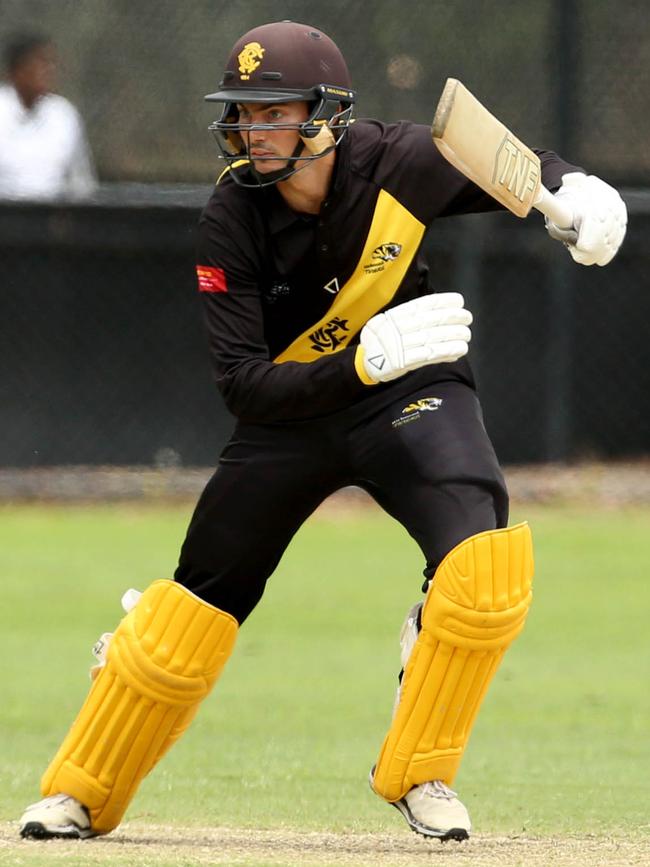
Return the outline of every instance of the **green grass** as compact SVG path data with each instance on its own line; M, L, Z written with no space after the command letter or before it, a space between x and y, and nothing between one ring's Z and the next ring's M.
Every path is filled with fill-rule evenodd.
M406 610L418 597L422 564L419 552L402 529L378 511L366 510L355 516L313 518L298 534L270 584L265 598L242 630L234 656L188 735L175 747L143 785L127 816L131 820L163 824L330 830L396 831L399 817L369 792L365 779L389 723L398 659L397 635ZM535 602L525 632L509 652L487 696L456 783L479 831L499 833L648 833L650 685L648 546L649 509L611 511L539 508L518 511L530 519L536 542ZM118 622L120 593L172 573L191 506L126 506L5 506L0 509L0 557L3 585L0 613L0 787L0 820L14 820L38 795L38 779L85 696L93 641Z

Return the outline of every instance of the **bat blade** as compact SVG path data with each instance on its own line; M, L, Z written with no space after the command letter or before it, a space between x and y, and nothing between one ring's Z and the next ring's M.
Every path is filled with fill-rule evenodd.
M459 80L448 78L437 106L432 126L433 141L444 157L462 173L517 216L524 218L543 197L544 189L541 184L541 167L539 157L484 107Z

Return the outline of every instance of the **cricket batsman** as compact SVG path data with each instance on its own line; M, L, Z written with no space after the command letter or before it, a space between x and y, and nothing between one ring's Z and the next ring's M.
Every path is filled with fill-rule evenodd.
M238 629L254 609L294 533L323 500L343 486L360 486L410 533L424 557L424 599L409 612L401 634L402 670L392 721L371 765L370 785L379 798L397 808L413 830L429 838L463 840L470 834L470 816L452 787L483 698L506 650L523 628L530 605L533 558L528 524L508 525L508 498L502 474L486 431L467 356L472 318L460 293L438 285L419 252L425 233L439 217L499 209L500 205L441 156L427 126L352 119L356 97L343 56L332 40L313 26L285 21L260 26L243 35L231 50L218 90L206 98L220 109L212 125L225 165L200 220L197 272L216 384L238 424L195 508L172 580L158 580L125 606L130 609L113 634L103 636L99 665L89 695L40 783L43 800L27 808L20 822L23 837L92 837L117 828L142 779L188 727L231 654ZM626 208L614 188L547 151L538 151L543 184L573 213L572 226L545 226L581 265L605 265L615 256L626 231Z

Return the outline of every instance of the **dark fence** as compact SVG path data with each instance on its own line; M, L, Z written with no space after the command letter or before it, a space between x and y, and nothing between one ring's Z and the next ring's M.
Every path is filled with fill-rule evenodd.
M396 0L190 0L0 0L0 40L20 29L37 27L54 35L63 61L60 89L81 109L102 180L206 182L214 172L214 145L205 130L216 109L201 99L217 87L231 46L246 30L265 22L287 18L321 27L338 43L345 54L359 98L359 115L430 123L436 100L448 75L461 79L528 144L559 151L566 159L614 182L645 186L650 184L650 114L647 107L650 87L650 26L647 0Z
M68 206L4 205L0 209L0 465L22 467L74 464L212 465L233 424L212 382L193 268L195 225L207 188L130 187L104 192L95 204ZM455 218L438 223L425 241L435 287L463 291L476 319L471 353L489 428L501 460L507 463L637 456L650 453L650 308L649 273L650 196L626 191L631 217L627 239L618 257L605 269L576 266L561 246L549 240L537 216L522 222L507 214Z
M192 0L55 0L0 0L0 41L19 31L36 28L53 35L62 59L61 91L80 108L103 185L98 201L74 207L0 206L0 465L21 467L75 463L212 465L232 425L212 384L193 273L193 240L198 212L219 169L207 127L215 111L201 99L218 84L231 45L247 28L283 17L306 22L326 30L344 50L359 97L358 115L429 123L446 76L458 77L529 144L558 151L564 158L627 189L650 187L649 23L647 0L535 0L394 0L310 2L306 0ZM581 268L546 238L537 218L521 222L506 214L451 220L438 226L426 241L436 287L463 289L476 318L471 352L491 433L503 462L518 462L637 456L650 453L650 360L648 279L650 212L647 195L627 193L632 220L622 253L608 268Z
M153 464L178 461L213 464L230 424L211 383L206 343L193 273L193 240L199 207L157 207L143 204L127 206L81 206L73 208L19 206L0 208L0 343L3 357L0 402L2 437L1 464L22 466L79 463Z

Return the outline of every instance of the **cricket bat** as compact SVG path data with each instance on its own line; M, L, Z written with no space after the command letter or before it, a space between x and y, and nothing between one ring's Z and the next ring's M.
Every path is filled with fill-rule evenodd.
M483 106L458 79L448 78L438 104L432 126L433 141L445 158L464 175L517 216L525 218L533 207L540 211L559 227L570 229L573 225L573 214L570 208L554 197L541 183L541 167L539 157Z

